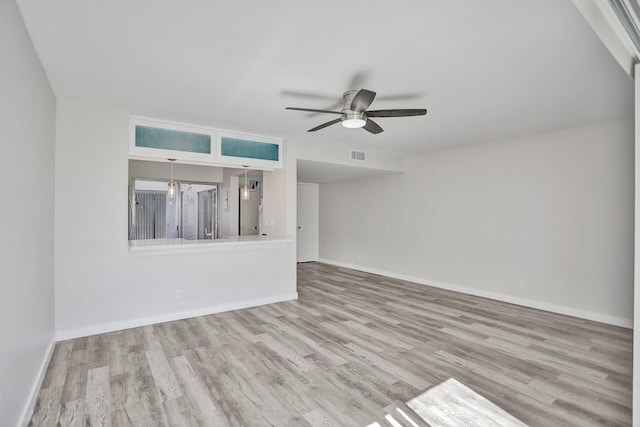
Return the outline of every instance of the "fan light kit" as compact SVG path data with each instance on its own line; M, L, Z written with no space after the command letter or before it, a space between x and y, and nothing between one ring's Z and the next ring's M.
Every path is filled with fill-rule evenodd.
M365 126L366 122L362 114L357 115L353 114L347 114L347 118L343 120L342 121L341 123L343 127L348 128L360 128Z
M338 111L315 109L291 107L286 107L286 109L292 110L335 114L339 114L341 118L335 119L308 130L308 132L314 132L340 122L344 128L362 128L371 133L376 134L383 132L383 130L377 123L370 119L370 117L401 117L426 115L427 109L405 109L367 110L375 98L376 93L365 89L358 90L360 91L352 90L348 91L343 94L344 104L342 111Z

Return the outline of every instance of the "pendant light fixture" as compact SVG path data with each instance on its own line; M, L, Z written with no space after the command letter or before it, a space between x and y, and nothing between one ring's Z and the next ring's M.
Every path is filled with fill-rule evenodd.
M169 183L168 184L168 197L172 199L176 198L177 192L177 185L175 181L174 183L173 176L173 166L176 159L174 159L168 158L170 159L166 159L171 163L171 178Z
M244 176L244 187L242 191L242 200L249 200L249 191L248 184L247 171L248 165L242 165L245 169Z

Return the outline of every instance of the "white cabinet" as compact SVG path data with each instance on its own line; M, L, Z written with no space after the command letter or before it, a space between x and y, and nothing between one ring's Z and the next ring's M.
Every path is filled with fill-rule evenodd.
M187 163L220 166L242 166L247 165L252 168L269 170L282 168L282 158L283 142L282 138L236 132L180 123L137 117L130 117L129 144L129 157L133 159L151 160L156 159L176 159L180 163Z

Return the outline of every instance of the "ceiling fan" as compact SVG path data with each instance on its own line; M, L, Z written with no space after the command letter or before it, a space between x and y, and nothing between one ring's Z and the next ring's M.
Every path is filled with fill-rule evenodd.
M358 91L354 90L347 91L343 94L344 104L342 111L338 111L315 109L291 107L286 107L286 109L322 113L339 114L340 118L335 119L308 130L308 132L314 132L340 122L344 127L351 128L362 128L371 133L376 134L383 132L383 130L377 123L370 119L372 117L401 117L426 115L427 109L396 109L374 110L367 110L376 96L376 92L364 89Z

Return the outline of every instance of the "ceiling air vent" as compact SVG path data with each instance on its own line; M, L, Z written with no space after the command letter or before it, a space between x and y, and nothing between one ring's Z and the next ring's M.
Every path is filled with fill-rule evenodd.
M355 161L366 162L367 160L367 153L363 151L353 150L354 149L350 150L350 160Z

